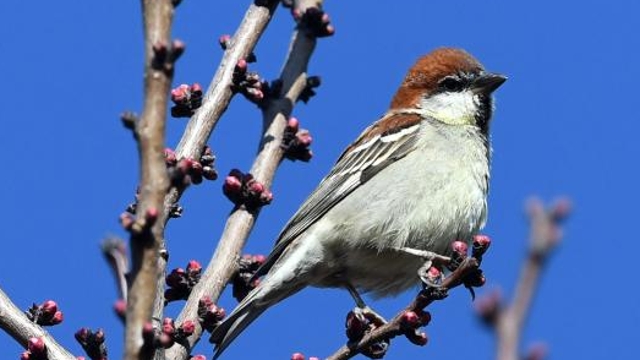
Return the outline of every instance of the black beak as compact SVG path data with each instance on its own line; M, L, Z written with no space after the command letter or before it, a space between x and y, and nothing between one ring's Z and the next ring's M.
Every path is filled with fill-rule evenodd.
M485 73L476 78L473 82L471 86L471 90L475 93L490 94L503 84L507 80L506 76L499 74L489 73Z

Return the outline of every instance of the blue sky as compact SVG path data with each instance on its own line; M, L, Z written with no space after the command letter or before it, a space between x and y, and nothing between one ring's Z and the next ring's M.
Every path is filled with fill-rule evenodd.
M562 194L572 198L576 209L565 228L565 239L548 264L524 334L524 343L547 341L551 358L620 359L635 358L640 307L632 249L638 210L638 158L640 51L637 16L640 7L632 1L534 2L524 3L408 0L373 4L327 1L326 7L336 28L336 36L321 40L308 70L324 79L316 97L293 112L314 137L312 163L283 163L274 186L275 202L263 212L247 249L251 253L267 253L280 228L327 171L345 146L368 124L384 112L406 69L421 55L439 46L461 46L479 58L489 70L508 74L509 80L497 93L497 109L492 128L494 155L489 221L486 231L495 241L484 265L489 281L484 291L497 287L510 296L524 253L528 229L522 210L524 200L532 194L550 200ZM121 356L122 328L110 311L117 290L99 251L99 241L108 234L125 235L116 222L119 214L132 199L138 176L136 146L117 118L121 110L142 110L142 39L139 3L134 1L104 2L5 1L0 6L0 105L0 143L5 150L0 195L4 199L1 214L0 286L22 308L53 297L65 312L65 323L51 330L73 353L82 354L72 335L80 326L104 327L112 358ZM252 325L224 355L230 360L256 353L267 359L287 359L294 351L325 357L344 343L343 320L352 303L345 291L308 289L272 309ZM176 15L174 35L187 43L187 50L177 65L175 82L208 84L222 53L217 44L218 35L235 31L248 1L184 1ZM422 349L401 339L395 340L386 359L403 359L424 356L456 359L493 357L493 340L474 317L471 301L465 291L455 291L447 300L432 307L433 323L426 329L431 343ZM221 193L220 181L191 188L181 201L186 209L183 219L171 222L167 233L172 267L183 266L192 258L207 262L231 206ZM218 170L225 175L233 166L246 170L251 164L261 126L257 109L238 96L234 101L209 142L218 156ZM269 79L278 75L293 27L289 13L281 7L256 51L259 62L251 66ZM371 303L380 313L391 315L407 303L411 293L400 297ZM18 357L22 349L2 333L0 347L5 358ZM168 146L175 146L186 121L169 119ZM205 341L195 352L211 356L211 349ZM225 295L221 305L231 309L235 301ZM175 313L180 306L171 304L168 312Z

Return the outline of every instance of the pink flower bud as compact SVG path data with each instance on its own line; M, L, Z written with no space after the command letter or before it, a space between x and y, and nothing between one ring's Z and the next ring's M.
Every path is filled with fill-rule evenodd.
M255 181L254 181L249 184L249 191L255 194L259 194L263 193L265 189L263 184L259 182Z
M194 260L190 260L187 266L187 271L190 272L199 272L202 270L202 266L201 265L198 261Z
M488 237L490 236L484 235L479 234L474 236L473 241L473 245L475 246L479 246L487 248L489 247L491 243L491 239Z
M246 60L244 59L239 59L237 63L235 68L237 72L241 73L245 73L247 69L248 66Z
M419 318L417 314L413 311L407 311L402 315L402 319L403 325L408 326L406 327L414 328L418 326L419 324Z
M305 358L303 354L301 353L295 353L291 355L291 360L305 360Z
M161 333L158 337L159 342L161 347L165 348L165 349L170 347L174 344L174 340L172 335L165 333Z
M153 324L150 322L146 322L143 326L142 331L143 337L147 339L153 339L155 336L155 330Z
M186 96L179 88L176 88L171 90L171 99L174 103L178 104L183 102L184 101Z
M162 327L162 331L163 333L171 335L175 333L175 328L173 320L170 318L165 318L163 321Z
M192 160L190 164L190 173L192 174L201 175L202 173L202 166L200 162Z
M114 304L113 308L117 315L123 318L126 316L126 310L127 304L125 300L121 299L118 299Z
M436 278L441 276L441 271L436 267L433 266L428 269L428 276L433 277L431 278Z
M165 281L166 284L171 287L179 287L183 282L186 276L186 273L184 269L180 268L176 268L171 271L171 273L166 276Z
M206 360L206 357L204 355L198 354L200 355L196 355L190 358L192 359L189 360Z
M266 261L266 257L264 255L258 254L260 255L255 255L251 257L251 259L254 264L261 265Z
M241 180L236 177L232 176L227 176L224 183L223 187L223 191L227 194L239 194L242 188L242 184Z
M58 310L58 308L56 302L52 300L46 300L41 306L42 313L48 316L53 316Z
M20 360L30 360L30 355L32 354L28 351L23 351L25 352L22 352L20 356Z
M273 200L273 194L272 192L268 190L264 190L261 195L260 197L260 201L264 204L268 204L272 202Z
M98 329L94 334L94 339L97 344L101 344L104 343L105 339L105 334L103 330L104 329Z
M78 330L74 335L77 341L81 343L86 343L88 339L89 335L89 330L86 328L82 328Z
M45 354L46 348L45 342L43 337L33 337L28 340L27 347L28 351L30 351L33 356L37 358L41 357Z
M312 142L312 138L309 132L307 131L300 131L296 136L297 140L299 144L305 147L306 147L310 146Z
M157 219L159 215L159 213L158 209L154 207L151 207L147 209L145 214L145 218L149 223L154 224Z
M452 246L453 251L461 255L466 254L468 249L468 245L465 242L461 241L457 240L459 241L454 241L451 246Z
M226 50L229 45L230 39L231 41L231 36L228 34L222 34L224 35L220 36L218 41L223 50Z
M63 320L63 314L61 311L57 311L53 316L50 322L52 324L50 325L55 325L60 324Z
M185 335L189 336L194 333L195 329L195 324L193 321L189 320L185 320L180 326L180 328Z
M202 92L202 87L200 84L196 82L191 85L190 90L192 94L197 96L199 93L201 96Z
M335 29L333 25L329 24L328 24L325 29L326 33L327 36L331 36L335 34Z
M299 128L299 121L298 119L294 117L290 117L287 122L287 127L292 130L292 131L297 132Z
M214 304L209 296L203 296L199 301L199 306L204 307L209 307Z

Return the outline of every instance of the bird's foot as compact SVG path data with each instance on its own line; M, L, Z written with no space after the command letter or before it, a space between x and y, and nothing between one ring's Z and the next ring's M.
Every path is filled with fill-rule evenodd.
M380 315L367 306L362 307L356 306L353 310L348 313L345 324L346 330L346 334L350 343L356 343L362 339L367 334L379 327L384 325L388 322ZM362 354L370 358L377 359L382 358L386 353L390 344L390 339L385 339L381 341L373 343L365 349L361 350Z

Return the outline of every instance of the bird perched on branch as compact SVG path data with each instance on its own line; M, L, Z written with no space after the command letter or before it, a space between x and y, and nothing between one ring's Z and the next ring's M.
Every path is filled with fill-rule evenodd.
M266 275L259 285L246 296L224 322L213 331L211 341L217 344L216 357L253 321L268 308L308 286L345 288L352 294L358 306L365 306L357 291L372 292L374 296L386 296L399 293L419 283L418 271L428 264L451 253L450 244L456 240L469 241L484 226L487 215L487 198L490 164L489 128L493 110L492 94L507 78L487 71L474 57L461 49L441 48L420 58L408 72L392 100L388 111L368 128L344 151L331 171L307 199L282 231L272 252L256 275Z

